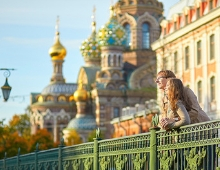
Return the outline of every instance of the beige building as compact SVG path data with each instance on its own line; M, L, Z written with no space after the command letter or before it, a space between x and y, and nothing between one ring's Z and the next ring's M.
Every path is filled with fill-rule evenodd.
M211 119L215 119L220 118L220 96L217 91L217 87L220 82L220 9L220 0L181 0L171 8L167 17L161 22L162 32L160 38L152 44L152 49L155 50L157 57L157 70L166 69L174 71L178 78L182 79L184 85L189 86L194 91L198 98L198 100L203 109L207 112ZM160 97L160 93L158 93L158 97Z

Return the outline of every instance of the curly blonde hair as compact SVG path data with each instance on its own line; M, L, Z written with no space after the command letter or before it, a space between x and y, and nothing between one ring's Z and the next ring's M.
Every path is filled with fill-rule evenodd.
M169 102L170 100L170 105L172 110L176 110L177 108L177 104L178 100L181 100L187 111L190 111L191 109L191 105L192 105L188 99L187 101L187 98L184 92L184 88L183 84L181 80L176 78L172 78L168 81L170 85L169 88L169 90L170 92L168 96L167 95Z

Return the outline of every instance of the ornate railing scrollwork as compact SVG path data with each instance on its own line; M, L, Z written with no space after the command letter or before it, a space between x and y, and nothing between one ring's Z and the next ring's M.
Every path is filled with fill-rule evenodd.
M184 154L186 157L187 165L186 169L189 170L197 170L198 166L200 166L202 162L202 160L206 155L206 150L205 152L204 147L201 152L196 153L196 148L193 148L189 151L185 151Z
M176 153L175 151L171 153L173 154L171 154L170 155L168 150L164 151L161 151L158 156L160 160L160 165L161 163L160 168L160 170L170 170L173 164L176 157Z

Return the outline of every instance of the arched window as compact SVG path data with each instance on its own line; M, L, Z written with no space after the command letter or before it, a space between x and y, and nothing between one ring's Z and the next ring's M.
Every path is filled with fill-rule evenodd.
M54 101L53 97L51 96L47 96L46 101Z
M59 96L58 99L59 102L65 102L66 101L66 97L64 96Z
M149 49L150 47L150 27L148 23L143 23L142 26L142 47L145 49Z
M200 104L202 101L202 82L200 80L197 84L198 96L198 100Z
M210 98L211 102L215 101L215 77L214 76L210 78Z
M112 56L108 55L108 66L107 64L108 67L111 66L111 57Z
M126 39L126 48L128 48L129 49L131 45L131 33L130 24L126 23L124 26L124 27L126 31L127 36Z

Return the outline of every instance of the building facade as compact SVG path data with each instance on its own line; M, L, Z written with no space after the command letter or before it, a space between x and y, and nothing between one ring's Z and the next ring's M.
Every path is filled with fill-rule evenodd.
M110 7L110 16L103 28L96 32L96 21L92 20L92 31L91 36L82 43L80 50L86 64L80 68L76 84L66 83L62 77L62 63L66 54L65 49L59 41L59 34L56 35L57 39L50 52L52 59L54 72L49 85L40 93L31 95L31 114L32 134L39 128L47 128L54 136L54 141L59 141L60 137L63 133L68 134L65 127L69 130L73 129L78 131L85 142L89 132L84 133L80 125L76 127L76 121L80 122L78 118L83 116L79 114L79 110L84 105L82 101L76 100L73 94L77 89L77 85L81 83L88 94L87 103L90 109L85 112L94 116L96 127L99 127L105 136L105 138L109 138L113 137L114 131L114 127L111 123L112 119L122 116L122 109L125 107L134 107L137 103L144 104L146 100L152 99L156 99L156 85L153 80L156 73L156 54L151 48L151 43L158 39L160 35L160 22L163 18L163 4L155 0L148 1L138 0L133 1L121 0L114 5ZM58 119L63 121L58 125Z
M164 19L161 23L162 32L160 38L152 44L152 49L155 50L157 57L157 70L167 69L171 70L183 81L184 85L189 86L195 93L201 106L211 119L216 119L220 117L220 97L217 92L217 85L219 84L220 76L220 67L219 63L220 59L220 51L219 47L220 43L220 0L207 0L203 1L195 0L181 0L170 9L167 19ZM158 99L160 95L158 92Z

